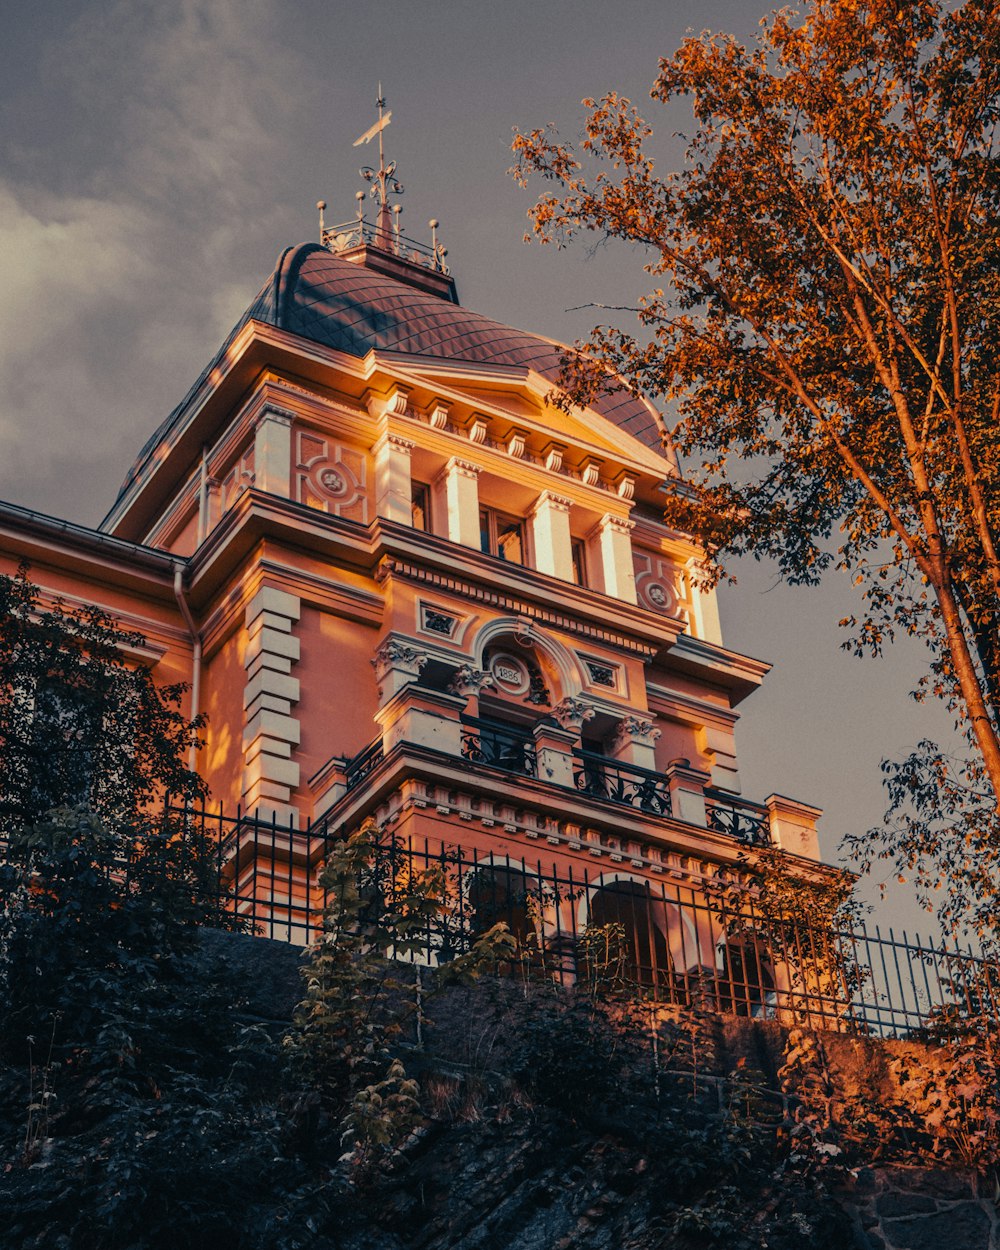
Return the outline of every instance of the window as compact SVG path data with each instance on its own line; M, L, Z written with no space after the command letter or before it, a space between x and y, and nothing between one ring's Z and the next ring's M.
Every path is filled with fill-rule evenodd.
M524 524L521 520L501 513L491 508L481 508L480 513L480 538L482 551L512 563L525 564Z
M656 898L646 882L620 880L599 886L589 899L588 932L604 929L606 933L603 955L618 962L621 976L639 986L668 988L672 985L673 965L667 939L667 914L662 898ZM593 978L599 969L589 968L589 975Z
M413 482L411 492L411 526L425 532L430 532L430 494L428 486L422 483Z
M572 577L574 583L580 586L587 586L585 544L583 540L573 539L571 543Z

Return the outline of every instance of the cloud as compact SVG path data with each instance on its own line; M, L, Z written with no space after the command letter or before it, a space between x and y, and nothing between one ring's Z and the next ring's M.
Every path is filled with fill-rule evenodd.
M37 76L48 85L48 107L28 110L34 130L9 136L11 173L0 181L0 347L0 497L94 524L106 510L135 452L188 387L263 280L275 252L273 186L267 174L292 116L284 86L296 70L270 37L274 6L254 0L182 0L178 3L93 3L49 42Z

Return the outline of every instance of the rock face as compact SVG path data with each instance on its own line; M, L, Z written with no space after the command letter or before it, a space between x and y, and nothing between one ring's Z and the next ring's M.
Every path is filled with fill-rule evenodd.
M677 1229L673 1210L684 1182L677 1170L611 1130L601 1134L545 1112L517 1117L505 1123L436 1125L408 1155L406 1167L379 1182L376 1200L366 1205L362 1197L354 1206L355 1227L345 1236L344 1250L498 1250L687 1250L719 1244L735 1250L766 1244L774 1250L841 1250L851 1243L851 1220L834 1200L806 1186L748 1190L742 1200L731 1194L727 1212L709 1204L691 1212L687 1232Z
M407 1068L429 1090L437 1077L451 1082L451 1105L441 1103L387 1170L339 1196L336 1241L317 1240L316 1247L358 1250L675 1250L720 1246L730 1250L767 1246L769 1250L1000 1250L1000 1230L995 1203L969 1172L925 1167L862 1167L849 1187L838 1189L783 1167L780 1149L753 1164L742 1180L727 1175L724 1157L713 1158L711 1133L700 1134L680 1101L666 1117L632 1103L633 1089L605 1091L588 1113L581 1113L603 1065L586 1036L575 1060L579 1094L560 1102L536 1080L534 1098L523 1104L501 1073L514 1071L533 1085L518 1049L526 1031L540 1030L538 1012L501 1003L507 1026L499 1029L496 997L526 1000L527 991L494 986L454 990L433 1000L404 1057ZM704 1023L697 1049L700 1080L719 1093L699 1104L707 1126L718 1111L728 1075L751 1068L768 1091L777 1120L788 1113L776 1081L786 1034L779 1025L717 1016ZM302 995L299 949L263 939L206 933L205 946L222 950L231 975L245 987L249 1014L281 1031ZM824 1036L840 1092L875 1087L895 1044L828 1034ZM560 1081L568 1074L536 1038L533 1063L545 1062ZM717 1168L719 1191L713 1192L712 1168Z
M862 1169L853 1190L844 1196L843 1203L855 1220L855 1245L861 1250L999 1250L1000 1238L996 1204L992 1197L981 1196L978 1178L966 1172L900 1166L874 1169Z

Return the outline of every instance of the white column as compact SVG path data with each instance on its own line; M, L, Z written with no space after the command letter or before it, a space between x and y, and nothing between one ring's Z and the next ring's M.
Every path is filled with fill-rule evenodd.
M256 489L287 498L290 494L291 460L291 427L293 419L292 414L267 406L258 419L255 430L254 467Z
M378 439L374 447L376 491L376 512L380 516L403 525L410 525L412 517L411 457L414 443L395 434L386 432Z
M634 523L627 519L607 514L601 520L595 530L596 545L599 549L604 593L630 603L637 603L630 535Z
M453 457L448 461L442 474L443 490L446 505L447 537L452 541L478 549L480 544L478 481L479 467L473 463Z
M300 615L300 598L266 586L258 592L246 609L247 645L244 660L248 678L244 693L243 771L242 794L244 807L284 819L294 813L289 805L294 791L299 785L299 765L291 758L300 738L299 724L291 709L300 697L299 680L291 675L291 666L299 660L300 644L291 632Z
M530 515L535 567L541 572L569 581L573 578L571 539L569 517L571 501L546 490L540 495Z

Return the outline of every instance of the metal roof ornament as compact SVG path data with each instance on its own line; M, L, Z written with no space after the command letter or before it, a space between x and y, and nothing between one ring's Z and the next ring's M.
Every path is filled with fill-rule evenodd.
M404 193L404 187L395 177L396 161L385 162L383 142L383 132L391 120L391 111L384 111L386 103L380 83L377 101L378 119L367 131L356 140L353 146L366 145L377 135L379 146L379 162L378 170L366 165L359 171L362 178L370 184L370 193L379 203L378 221L374 243L385 251L398 252L394 236L392 209L389 202L390 194L400 195Z
M383 134L393 116L387 109L380 82L377 100L378 118L354 143L355 147L369 144L374 138L378 140L378 167L364 166L358 171L369 187L368 194L378 202L378 211L374 227L365 220L364 207L367 192L360 190L356 193L357 219L330 227L326 227L324 213L326 201L318 201L320 242L336 254L356 254L366 248L373 248L424 269L448 276L449 272L446 262L447 251L437 239L437 219L431 220L432 242L431 247L407 237L401 232L401 205L390 203L390 197L404 194L404 187L395 176L397 162L385 160Z

